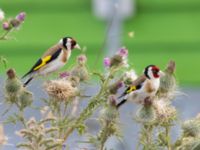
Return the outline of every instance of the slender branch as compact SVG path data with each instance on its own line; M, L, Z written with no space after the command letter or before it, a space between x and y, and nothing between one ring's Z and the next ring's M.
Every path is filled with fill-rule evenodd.
M167 147L168 150L172 150L171 145L170 132L170 128L171 127L167 126L165 128L166 137Z
M9 29L11 30L7 30L1 37L0 35L0 40L6 40L6 36L12 31L13 31L13 29Z
M71 127L67 130L63 139L64 139L63 144L66 141L69 136L77 126L78 125L84 121L90 116L91 116L94 111L99 107L102 102L105 102L101 98L105 96L105 92L107 92L107 88L109 81L114 73L115 71L114 67L113 69L112 67L108 76L102 85L102 86L98 94L91 99L89 104L88 105L82 112L77 120L75 121L74 126ZM92 110L91 112L91 108L92 106Z

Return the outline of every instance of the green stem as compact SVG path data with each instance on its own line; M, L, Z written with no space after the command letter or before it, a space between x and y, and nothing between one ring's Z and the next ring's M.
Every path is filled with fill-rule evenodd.
M142 142L144 147L143 146L143 150L150 150L150 147L154 146L153 145L152 139L153 137L152 136L153 132L152 134L153 130L153 126L151 125L144 125L144 131L142 133L143 135L141 136L145 139L141 139L145 142Z
M13 30L11 29L9 30L7 30L1 37L0 35L0 40L6 40L6 36Z
M22 124L24 127L25 128L27 128L25 119L24 118L24 110L21 109L19 104L16 102L15 103L19 111L20 120L19 120Z
M171 145L170 132L170 127L168 126L165 127L166 138L167 144L167 148L168 150L172 150Z
M91 116L96 109L104 102L102 99L102 97L105 97L107 91L108 85L109 82L112 76L115 72L115 69L113 68L112 67L108 76L105 81L104 81L98 94L91 99L89 104L88 105L82 112L77 120L75 121L74 126L71 127L67 130L63 139L64 139L64 140L63 144L67 139L68 137L73 131L77 126L78 125L84 122L87 118Z

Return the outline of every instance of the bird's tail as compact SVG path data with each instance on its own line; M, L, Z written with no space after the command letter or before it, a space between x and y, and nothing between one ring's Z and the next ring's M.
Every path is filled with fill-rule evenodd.
M25 78L26 76L30 75L31 71L28 72L24 75L23 75L21 79Z
M118 103L116 107L118 108L122 105L127 101L127 99L123 99L120 103Z
M120 95L117 99L120 99L126 95L126 93L124 93Z
M33 78L34 77L30 77L23 85L25 87L29 84L27 83L31 83L30 82Z

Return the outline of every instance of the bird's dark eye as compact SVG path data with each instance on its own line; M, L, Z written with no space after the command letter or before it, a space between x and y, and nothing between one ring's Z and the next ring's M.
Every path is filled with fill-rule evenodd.
M72 40L71 43L71 44L73 48L76 44L76 41Z

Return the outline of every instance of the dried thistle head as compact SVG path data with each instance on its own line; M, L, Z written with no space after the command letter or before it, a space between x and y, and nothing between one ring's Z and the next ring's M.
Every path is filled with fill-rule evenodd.
M184 137L181 142L181 145L176 148L176 150L199 150L200 148L200 140L196 138L190 137Z
M145 106L140 107L136 113L136 121L138 121L140 123L151 123L155 121L156 117L155 109L154 109L152 105L145 105L147 106L143 105Z
M80 79L80 81L85 81L89 79L89 75L88 70L86 67L87 66L76 66L72 69L71 74L71 75L76 77Z
M170 61L167 66L164 72L166 74L160 78L160 86L158 92L157 96L158 95L160 97L165 97L169 99L173 99L176 94L177 90L177 86L176 79L174 75L175 69L175 63L174 61Z
M75 87L73 87L70 81L61 79L57 79L59 80L52 80L45 83L44 86L45 91L47 92L49 96L58 100L65 101L66 101L77 95L78 89Z
M189 120L185 121L182 125L183 135L185 137L200 137L200 120L194 119Z
M176 111L175 107L171 106L169 102L170 101L168 101L164 99L159 99L161 100L155 100L153 104L154 107L156 112L156 121L160 124L169 124L175 119L177 115L177 111Z
M126 72L125 73L123 77L123 80L126 85L128 85L132 84L132 82L136 80L138 78L136 73L135 70L132 69Z
M127 62L128 50L125 48L120 48L118 52L112 57L110 59L110 67L121 67L122 66L127 67L128 66Z
M85 65L87 61L87 59L86 55L82 54L78 56L77 59L77 63L82 66L83 65Z
M123 87L124 83L120 80L118 80L118 81L114 83L109 86L109 92L112 94L117 94L118 90L122 87Z
M76 76L70 76L67 80L70 82L73 87L78 87L80 83L80 78Z

